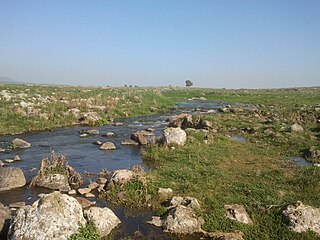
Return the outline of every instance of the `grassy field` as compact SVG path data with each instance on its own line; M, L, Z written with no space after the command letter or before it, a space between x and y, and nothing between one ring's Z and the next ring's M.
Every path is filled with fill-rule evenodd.
M279 89L259 90L196 89L176 88L93 88L48 86L0 85L1 108L0 115L0 134L23 132L69 126L79 124L78 119L82 113L95 111L101 119L91 123L99 125L109 123L115 118L163 112L174 106L174 102L203 97L209 100L229 102L232 107L222 114L205 115L203 118L210 121L216 131L188 131L188 139L185 146L173 149L162 145L151 145L142 154L146 163L154 168L146 176L146 184L135 180L124 187L116 187L108 192L108 199L127 206L146 207L149 203L160 216L164 211L156 191L160 187L171 187L177 195L196 197L201 203L202 209L197 213L205 219L204 229L208 231L225 231L241 230L247 239L320 239L316 234L309 232L299 234L291 231L283 222L281 212L287 204L299 200L308 205L320 207L320 167L300 167L293 164L288 158L301 155L303 150L312 146L320 148L320 129L319 125L320 113L320 88ZM224 204L244 204L254 224L249 226L225 219ZM290 125L298 122L304 129L303 133L290 132ZM256 106L254 111L246 110L235 103L248 103ZM240 136L246 138L245 142L234 141L227 136ZM80 110L79 114L72 114L74 108Z

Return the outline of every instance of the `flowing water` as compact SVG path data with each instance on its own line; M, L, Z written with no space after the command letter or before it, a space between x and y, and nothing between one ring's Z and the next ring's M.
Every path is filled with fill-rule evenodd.
M18 167L22 169L27 179L27 185L36 174L41 160L44 157L50 156L51 151L65 155L69 164L78 172L84 176L88 173L98 174L103 169L110 171L118 169L130 168L134 165L141 165L147 171L151 169L142 161L141 154L141 146L121 145L121 141L125 139L129 139L132 132L149 128L154 129L155 137L160 136L162 131L167 125L166 119L170 116L183 112L189 112L200 111L204 113L208 113L216 112L217 109L226 105L225 103L217 103L197 100L177 104L176 109L164 114L152 115L116 120L124 124L120 126L106 125L108 126L90 128L86 127L77 127L58 129L51 131L36 132L16 135L13 136L9 135L0 136L0 148L6 148L14 138L21 138L33 144L32 147L27 149L21 149L9 150L4 153L0 153L0 160L11 159L16 155L20 156L21 160L5 165L7 166ZM98 206L109 206L121 220L123 222L116 231L116 240L126 236L132 236L138 230L142 235L138 239L199 239L199 236L177 237L162 232L161 229L145 223L150 220L153 213L149 211L142 212L126 209L122 207L115 207L106 202L96 199ZM0 202L6 205L15 202L23 201L27 204L31 204L38 199L38 194L51 192L51 190L36 187L30 189L26 186L24 187L4 192L0 192ZM118 149L106 151L100 150L98 145L92 143L98 140L103 142L112 141ZM88 129L98 129L101 134L82 138L79 135L79 131ZM104 137L100 135L108 132L113 132L115 137Z

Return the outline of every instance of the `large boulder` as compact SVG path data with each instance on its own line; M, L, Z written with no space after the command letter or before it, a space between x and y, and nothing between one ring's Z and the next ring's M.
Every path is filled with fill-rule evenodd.
M184 145L186 141L186 132L180 128L175 128L169 127L171 128L166 128L163 133L163 137L164 143L168 145L175 144L180 145Z
M92 207L87 210L84 211L84 214L87 220L91 221L94 223L98 233L99 233L100 237L104 237L108 235L111 231L113 229L119 224L121 223L120 219L108 208L107 207L103 208L97 207Z
M224 207L226 211L226 217L232 220L233 220L246 224L252 224L252 220L251 219L246 211L245 207L241 205L237 204L232 204L230 205L225 205Z
M19 138L16 138L12 140L12 145L16 148L29 148L31 147L31 143L28 142Z
M11 217L11 211L9 207L5 206L0 202L0 236L5 235L3 236L7 235L8 230Z
M0 191L8 190L24 186L26 183L26 179L23 172L20 168L8 167L0 167Z
M312 206L304 205L302 202L298 201L298 202L288 205L286 209L283 212L284 219L289 226L290 229L296 232L298 232L313 231L320 235L320 208L317 208Z
M8 240L66 240L73 234L78 232L78 229L86 224L86 220L84 218L81 206L76 199L65 194L61 194L60 192L54 192L45 195L30 206L25 206L27 207L18 210L15 217L12 219L8 235Z
M169 123L168 127L174 127L174 128L178 127L182 129L184 129L189 128L193 126L193 122L192 115L190 114L180 114L171 118Z

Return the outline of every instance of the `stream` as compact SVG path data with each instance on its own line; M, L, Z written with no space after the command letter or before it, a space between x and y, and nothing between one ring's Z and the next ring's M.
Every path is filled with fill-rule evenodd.
M41 160L45 157L49 157L52 150L58 155L62 154L66 156L68 163L72 167L83 176L85 182L84 187L92 179L84 177L87 175L93 176L99 173L102 169L106 169L110 172L119 169L129 168L135 165L140 165L147 171L153 170L141 158L142 146L121 145L121 141L125 139L130 139L131 133L141 130L152 128L156 137L160 137L163 129L167 126L166 118L181 113L190 113L198 112L202 114L217 112L218 109L228 104L221 102L214 102L199 100L194 100L183 103L177 103L175 109L163 114L157 114L116 120L124 124L120 126L108 125L101 127L88 127L80 126L49 131L36 132L14 135L6 135L0 136L0 148L6 148L14 138L20 138L32 143L32 148L9 150L0 154L0 160L11 159L16 155L20 156L21 160L6 164L6 166L18 167L22 169L25 175L28 184L24 187L2 192L0 192L0 200L5 206L15 202L24 202L29 205L38 199L38 194L51 192L53 190L37 187L29 189L28 185L33 177L37 175L37 171ZM152 211L139 211L118 206L113 206L109 202L98 199L89 199L92 201L96 200L96 205L102 207L107 206L119 217L122 222L118 228L113 231L115 239L119 239L130 236L134 239L135 232L139 231L139 235L138 239L179 239L188 240L199 239L201 236L179 236L163 233L162 229L146 223L154 215ZM92 143L96 141L112 141L116 146L117 150L106 151L100 150L98 145ZM101 134L82 138L79 135L80 130L98 129ZM109 132L114 132L114 137L106 137L100 136Z

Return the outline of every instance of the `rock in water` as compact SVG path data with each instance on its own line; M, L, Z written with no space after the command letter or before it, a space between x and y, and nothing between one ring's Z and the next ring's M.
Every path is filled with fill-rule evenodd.
M100 236L100 237L104 237L108 235L111 231L114 228L120 223L121 223L120 219L108 208L107 207L103 208L96 207L92 207L89 209L84 211L84 214L89 221L93 221Z
M20 168L8 167L0 167L0 191L8 190L24 186L26 184L26 180L23 172Z
M296 232L304 232L309 230L312 231L317 232L315 233L320 234L320 208L318 208L311 206L305 205L301 202L299 201L295 203L288 205L286 209L283 211L283 215L285 220L289 226L290 229Z
M233 205L225 205L224 207L226 211L226 215L229 219L238 221L245 224L252 224L252 221L249 216L244 207L244 206L236 204L231 204Z
M9 223L11 218L11 211L8 207L4 206L0 201L0 236L4 235L4 237L7 233L9 227Z
M116 145L115 147L114 143L110 142L107 142L103 143L99 149L102 150L112 150L116 149Z
M44 176L41 181L38 181L36 185L42 187L49 188L55 190L59 190L68 189L69 192L70 188L68 181L68 177L66 175L58 174L50 174L45 176Z
M297 123L293 124L290 128L291 128L291 132L303 132L304 130L302 126Z
M163 133L163 135L164 143L169 145L174 144L180 145L184 145L186 141L186 132L180 128L166 128Z
M144 145L148 144L148 141L144 134L140 131L138 131L131 134L131 139L135 141L140 145Z
M27 148L31 147L31 143L28 142L19 138L14 138L16 139L12 140L12 145L17 148Z
M182 129L184 129L189 128L193 126L193 122L192 115L190 114L180 114L171 118L168 126L171 127L178 127Z
M17 211L16 216L12 219L8 235L8 240L27 240L31 239L36 240L67 240L72 234L76 233L81 226L85 225L86 221L83 215L81 206L76 199L65 194L61 194L60 192L54 192L44 196L32 204L32 206L27 206Z

